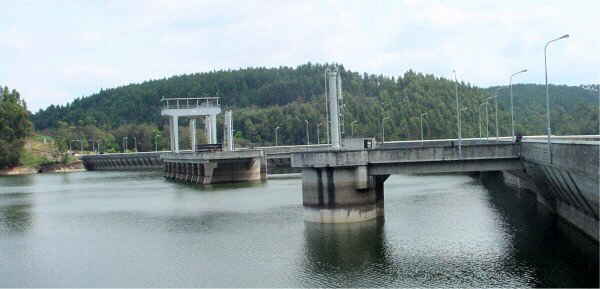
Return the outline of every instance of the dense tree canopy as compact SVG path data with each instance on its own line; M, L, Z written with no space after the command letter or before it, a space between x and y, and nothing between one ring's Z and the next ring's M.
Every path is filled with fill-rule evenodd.
M15 166L19 164L20 156L26 137L30 135L32 126L29 120L29 114L26 109L26 103L20 98L20 94L15 90L10 91L8 87L0 88L0 168Z
M72 128L74 137L82 139L103 139L108 147L119 148L124 136L128 135L128 148L133 146L132 136L143 143L139 150L149 149L159 135L161 148L166 147L166 119L160 117L160 98L165 97L189 97L220 96L225 109L234 109L234 126L239 142L246 144L270 144L274 142L275 127L279 126L278 136L279 144L302 144L306 142L306 125L305 120L309 120L309 137L314 144L318 137L323 144L326 140L324 94L324 71L333 65L308 64L296 67L260 68L220 71L183 75L103 90L96 94L78 99L63 106L54 105L38 112L33 117L36 128L56 131L68 127ZM419 114L427 113L424 119L425 138L453 138L457 136L457 122L455 85L457 85L461 108L462 136L469 137L485 136L488 127L490 136L495 136L495 99L489 97L498 93L498 127L501 135L511 135L510 97L508 87L481 89L466 83L457 83L447 79L409 71L398 78L356 73L338 66L342 74L345 103L344 133L349 136L353 126L355 136L380 136L384 125L386 140L420 139ZM551 86L553 134L598 134L598 98L589 90L571 86ZM543 85L513 85L516 130L524 135L545 134L545 90ZM222 117L218 117L219 140L222 134Z

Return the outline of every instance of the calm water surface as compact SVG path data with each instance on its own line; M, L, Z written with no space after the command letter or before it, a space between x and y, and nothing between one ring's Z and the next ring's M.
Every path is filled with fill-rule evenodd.
M385 183L385 221L346 225L323 225L304 223L302 213L300 179L276 179L262 184L217 186L202 188L166 182L157 172L86 172L12 177L0 177L0 287L316 287L393 286L448 287L452 286L535 287L598 287L598 246L542 210L528 194L511 192L499 186L483 187L478 180L467 176L446 175L436 176L392 176Z

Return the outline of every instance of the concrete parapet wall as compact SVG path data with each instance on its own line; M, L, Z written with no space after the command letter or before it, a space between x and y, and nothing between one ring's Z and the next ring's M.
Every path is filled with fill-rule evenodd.
M438 161L464 160L493 159L519 159L519 145L510 144L501 144L479 145L467 146L462 148L462 158L459 154L458 147L428 147L404 149L386 149L366 150L344 151L333 151L302 153L294 153L292 156L292 167L341 167L395 163L425 162Z

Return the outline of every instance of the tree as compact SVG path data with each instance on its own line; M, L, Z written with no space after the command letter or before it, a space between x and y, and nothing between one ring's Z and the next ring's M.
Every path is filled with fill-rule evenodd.
M20 99L20 94L15 90L9 91L8 87L4 87L1 91L0 104L0 168L16 166L19 162L22 148L25 142L25 138L31 134L32 130L32 125L29 119L29 114L26 109L24 101Z

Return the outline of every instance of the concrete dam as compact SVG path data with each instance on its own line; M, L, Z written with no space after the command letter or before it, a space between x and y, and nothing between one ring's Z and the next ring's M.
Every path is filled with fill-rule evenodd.
M458 148L451 140L424 143L414 142L405 142L401 145L388 144L372 149L335 150L327 145L269 147L251 149L240 149L239 154L252 156L256 160L242 164L246 168L254 167L255 171L246 173L254 180L265 180L265 174L303 172L303 202L306 221L327 223L364 221L384 215L384 182L392 174L436 173L501 172L505 183L516 188L531 192L541 204L595 240L599 241L600 142L588 139L567 138L553 139L550 151L546 142L532 138L516 144L503 140L465 142L460 156ZM81 157L87 170L163 170L168 179L185 182L202 184L211 183L206 180L206 166L197 160L199 153L181 151L175 159L169 159L170 152L90 155ZM222 167L229 173L217 172L223 182L235 182L232 165ZM256 151L262 151L266 163L255 156Z

